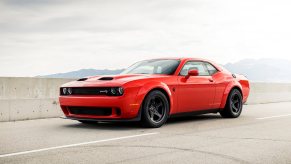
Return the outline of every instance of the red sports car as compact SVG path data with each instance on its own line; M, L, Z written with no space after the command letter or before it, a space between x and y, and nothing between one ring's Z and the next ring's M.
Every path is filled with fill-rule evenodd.
M146 127L151 127L156 128L161 126L166 122L169 117L177 116L187 114L194 114L215 113L219 112L222 117L231 118L235 118L241 115L243 105L247 100L250 89L249 82L245 76L232 74L224 68L208 60L193 58L168 58L166 59L155 59L138 62L128 68L118 75L110 76L97 76L80 79L63 85L60 89L60 96L59 98L61 107L66 118L70 119L77 120L83 123L88 123L100 121L140 121Z

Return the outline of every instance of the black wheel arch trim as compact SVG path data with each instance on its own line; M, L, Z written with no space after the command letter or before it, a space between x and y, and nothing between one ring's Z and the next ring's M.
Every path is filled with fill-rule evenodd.
M240 87L236 86L232 87L232 88L229 93L230 94L232 90L237 89L240 93L243 99L243 95L242 90Z

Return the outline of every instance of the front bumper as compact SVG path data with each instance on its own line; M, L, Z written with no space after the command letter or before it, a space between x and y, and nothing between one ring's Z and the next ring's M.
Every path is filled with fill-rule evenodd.
M129 94L131 95L115 96L117 97L109 96L60 96L59 99L62 111L65 115L65 118L79 120L94 120L103 121L126 120L134 120L139 119L140 103L136 99L136 95ZM101 110L106 110L106 112L102 112Z
M64 119L77 120L92 121L110 122L132 122L139 121L141 120L141 116L140 111L138 115L138 116L134 118L128 119L120 119L122 118L114 119L105 119L97 118L99 119L85 118L71 117L69 116L61 116L60 118Z

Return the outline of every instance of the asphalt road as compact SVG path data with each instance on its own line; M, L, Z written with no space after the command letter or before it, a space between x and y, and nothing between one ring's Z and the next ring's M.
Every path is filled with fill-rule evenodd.
M86 125L70 120L58 119L60 118L0 123L0 163L33 163L37 164L54 163L151 163L252 163L291 163L291 102L280 103L253 105L245 105L241 117L235 119L223 119L217 114L212 114L180 118L171 120L165 125L158 129L144 129L133 123L101 123L94 125Z

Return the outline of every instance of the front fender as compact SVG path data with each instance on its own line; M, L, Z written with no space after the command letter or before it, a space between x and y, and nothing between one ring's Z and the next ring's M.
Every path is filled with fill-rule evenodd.
M153 82L149 82L143 85L140 89L137 95L137 99L136 100L139 105L140 103L140 107L141 107L144 99L149 92L155 89L160 89L164 90L167 94L166 96L169 98L170 108L170 112L172 111L171 109L173 106L173 98L171 90L165 83L156 81L151 81Z
M223 109L225 107L228 97L229 94L231 90L235 87L241 88L239 89L242 90L242 88L241 84L237 81L234 80L230 82L229 83L225 89L225 91L224 91L220 107L220 109Z

